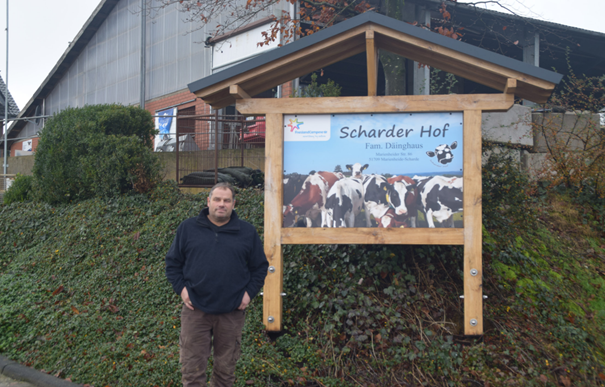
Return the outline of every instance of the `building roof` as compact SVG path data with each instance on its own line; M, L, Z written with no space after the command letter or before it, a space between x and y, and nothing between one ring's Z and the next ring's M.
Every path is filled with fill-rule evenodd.
M514 78L518 83L516 95L541 103L545 102L561 79L562 75L459 41L444 36L373 12L368 12L347 20L314 34L222 71L189 84L189 90L217 109L235 103L235 96L230 94L229 88L233 85L239 86L246 94L253 96L275 86L366 50L366 36L370 30L377 48L386 50L416 61L449 72L502 91L506 90L508 78Z
M19 117L29 117L34 116L36 107L53 89L65 73L74 62L103 23L111 11L120 0L101 0L99 4L55 66L19 114ZM487 15L496 15L513 20L529 21L538 26L548 26L560 31L574 33L582 39L591 39L596 42L602 42L605 38L605 34L538 20L529 18L525 18L482 9L461 3L447 1L448 7L464 10L467 14L471 10L476 10ZM605 55L605 51L590 44L582 43L580 47L571 47L572 51L581 48L583 52L591 52L594 56ZM11 132L16 132L24 125L26 121L16 121L9 127L9 137L11 137ZM423 2L437 5L441 4L442 0L421 0ZM407 0L411 2L419 2L420 0ZM583 63L590 63L586 59ZM587 73L585 70L578 73ZM12 138L18 134L13 133Z
M120 0L101 0L99 4L88 19L56 64L28 102L18 115L18 118L35 116L35 111L37 106L42 103L43 99L50 93L76 60L96 33L110 13ZM15 121L9 128L8 138L18 136L17 131L25 125L27 121Z
M540 50L539 58L540 68L553 69L566 75L571 67L576 74L583 74L587 76L600 76L605 73L605 50L601 49L605 46L605 33L598 32L527 17L485 9L475 5L449 1L444 1L451 16L450 25L460 29L463 41L492 50L517 59L523 59L523 48L533 44L534 33L538 33ZM433 16L430 25L441 22L441 16L438 10L443 2L442 0L406 0L406 5L415 5L425 7L431 11Z
M6 104L5 103L6 100L5 95L7 91L7 88L2 77L0 75L0 117L4 117ZM12 118L19 114L19 109L9 90L8 92L8 116Z

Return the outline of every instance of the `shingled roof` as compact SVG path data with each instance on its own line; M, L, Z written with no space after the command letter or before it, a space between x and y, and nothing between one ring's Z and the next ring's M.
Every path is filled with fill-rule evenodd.
M253 96L278 85L328 65L366 51L367 39L370 35L376 48L386 50L424 64L429 65L504 92L509 85L509 78L516 81L515 95L540 103L545 102L561 79L562 75L459 41L411 25L373 12L368 12L274 50L222 71L189 84L189 90L215 108L221 108L234 103L236 98L230 91L230 86L236 86L246 95Z
M8 116L12 118L12 117L16 117L19 113L19 109L9 90L7 94L7 88L5 83L2 77L0 75L0 117L4 117L6 103L5 105L6 98L5 95L8 94Z

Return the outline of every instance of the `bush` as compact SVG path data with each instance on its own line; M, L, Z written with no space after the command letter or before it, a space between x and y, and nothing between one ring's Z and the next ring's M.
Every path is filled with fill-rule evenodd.
M149 192L161 179L160 175L161 165L159 159L152 153L152 139L156 133L151 115L147 111L134 107L128 107L117 105L94 105L81 108L69 108L57 114L49 120L41 134L33 170L34 177L33 190L36 199L53 204L86 199L94 197L109 197L134 190L138 192Z
M33 176L29 176L25 175L17 174L15 180L9 188L4 195L4 204L10 204L14 202L23 202L29 199L30 194L32 185Z

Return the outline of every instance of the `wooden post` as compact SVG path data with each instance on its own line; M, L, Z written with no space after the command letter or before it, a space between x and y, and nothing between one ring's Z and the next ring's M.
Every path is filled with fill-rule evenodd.
M375 43L374 34L374 30L366 30L366 50L367 72L367 76L368 96L377 96L377 81L378 59L378 52Z
M465 110L463 123L464 131L464 161L463 165L464 181L463 201L464 215L464 261L463 265L464 281L464 326L466 335L483 335L482 258L482 189L481 166L482 145L481 138L481 110Z
M265 181L264 226L264 250L270 265L269 271L265 280L263 302L263 321L268 331L280 331L282 323L282 298L281 294L283 290L283 267L281 238L282 216L283 171L283 114L266 114Z

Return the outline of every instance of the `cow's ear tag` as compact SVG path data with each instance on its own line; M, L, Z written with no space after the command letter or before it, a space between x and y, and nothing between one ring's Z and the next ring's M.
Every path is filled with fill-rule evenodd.
M295 210L295 214L298 214L298 212L299 211Z
M389 204L390 202L390 198L388 192L386 195L386 199Z
M386 186L382 188L385 190L386 191L387 190Z

